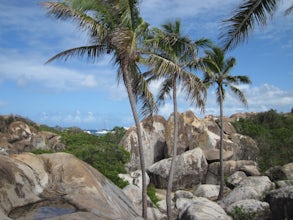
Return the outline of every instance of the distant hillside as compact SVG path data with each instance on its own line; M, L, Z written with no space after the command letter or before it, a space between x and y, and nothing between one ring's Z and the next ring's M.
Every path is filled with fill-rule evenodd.
M283 165L293 161L293 113L278 113L274 110L268 110L270 111L255 114L248 117L242 118L237 119L239 120L232 122L238 133L250 136L252 138L257 142L261 152L260 157L258 161L260 167L263 172L270 167L278 165Z

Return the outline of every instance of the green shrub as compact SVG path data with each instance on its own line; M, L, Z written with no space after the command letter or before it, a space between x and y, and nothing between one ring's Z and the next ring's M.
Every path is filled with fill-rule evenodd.
M262 172L273 166L282 165L292 162L293 154L293 117L289 114L278 113L274 110L270 110L270 111L259 113L249 118L245 119L241 119L238 121L233 123L238 133L249 136L257 142L260 152L258 163Z
M36 149L32 151L31 152L31 153L38 154L53 153L54 153L54 151L50 149Z
M156 194L156 190L155 186L151 183L150 183L147 189L147 194L153 203L157 206L157 204L159 201L159 199Z
M252 211L244 211L242 207L239 207L235 206L232 213L230 214L233 216L233 220L255 220L256 218L256 213Z
M97 136L93 135L83 132L68 130L61 133L61 140L67 147L66 152L74 155L92 166L98 170L115 184L121 188L124 188L128 183L121 179L118 175L120 173L126 173L125 167L124 165L130 160L130 156L129 152L122 147L117 145L126 131L119 128L115 128L112 132L107 134L103 136Z

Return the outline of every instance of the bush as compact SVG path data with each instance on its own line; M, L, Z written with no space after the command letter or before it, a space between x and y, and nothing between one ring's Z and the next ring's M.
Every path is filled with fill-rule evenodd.
M157 206L157 204L159 201L159 199L156 194L156 190L155 186L151 183L150 183L147 189L147 194L153 203Z
M74 130L68 130L61 133L61 141L68 147L64 152L70 153L89 164L98 170L120 188L124 188L128 183L118 177L118 173L126 173L124 165L126 163L130 160L130 156L129 152L122 147L118 145L122 137L125 133L125 130L120 128L114 128L113 131L103 136L97 136L86 133L81 131Z
M292 162L293 154L293 117L289 114L284 114L278 113L274 110L270 110L270 111L259 113L251 117L246 119L242 119L238 121L233 123L238 133L249 136L254 139L257 143L261 153L260 154L258 161L261 171L264 171L273 166L282 165Z
M235 206L232 213L230 214L232 215L234 220L255 220L256 218L256 213L251 210L252 211L244 211L242 207L239 207Z

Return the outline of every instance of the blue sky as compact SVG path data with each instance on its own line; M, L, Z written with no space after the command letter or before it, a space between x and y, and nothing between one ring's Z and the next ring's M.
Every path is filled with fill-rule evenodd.
M126 92L123 85L117 85L116 76L116 68L111 65L109 56L102 58L96 63L88 63L84 60L72 59L66 62L55 62L45 65L44 64L50 57L63 50L87 44L87 39L85 34L78 30L74 24L68 22L56 20L46 15L46 10L39 5L40 0L0 0L0 115L17 114L28 118L38 123L53 126L57 125L66 127L75 126L86 129L110 129L116 126L130 126L134 124ZM237 65L231 73L237 75L248 75L253 83L240 87L248 99L248 108L243 107L241 103L232 95L228 94L225 101L224 112L227 116L239 112L256 112L274 109L280 112L290 112L293 104L293 16L283 16L282 12L287 7L292 4L292 0L286 0L281 6L273 20L269 22L267 27L255 30L246 43L239 46L226 55L237 58ZM188 35L194 40L204 37L209 38L218 43L219 28L221 20L231 15L231 9L241 2L233 0L184 0L174 0L170 1L158 0L144 0L140 5L142 16L150 25L158 27L167 21L173 21L178 18L182 21L182 32ZM217 115L219 111L215 100L214 91L210 89L206 108L204 115L194 106L188 104L184 98L184 94L179 93L179 111L183 112L189 109L193 110L198 117L203 117L210 114ZM167 102L160 109L159 114L168 118L172 110L172 102ZM159 82L151 84L152 90L155 94L159 86Z

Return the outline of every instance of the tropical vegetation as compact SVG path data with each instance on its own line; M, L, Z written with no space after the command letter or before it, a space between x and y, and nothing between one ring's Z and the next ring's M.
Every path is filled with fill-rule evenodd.
M66 145L66 149L61 151L72 154L84 161L90 165L95 168L105 176L110 179L113 183L121 188L125 187L128 183L121 179L118 175L120 173L126 173L125 164L130 161L130 156L129 152L125 150L123 146L119 146L119 143L126 131L124 128L119 127L115 127L112 131L102 136L98 136L86 133L84 131L73 128L66 129L63 131L58 131L58 133L61 137L61 142ZM55 151L49 150L42 150L38 149L31 152L38 154L47 153L52 153ZM47 131L49 127L45 126L41 126L40 129ZM54 128L50 128L50 131L57 133Z
M288 163L292 162L293 154L293 113L279 113L275 110L270 110L268 111L254 114L247 118L242 118L237 121L233 122L233 124L236 129L238 133L249 136L256 141L261 152L258 159L258 163L262 173L271 167L276 166L281 166Z
M206 85L208 87L215 85L216 89L217 103L219 104L220 112L220 144L219 148L220 168L220 187L218 199L220 199L223 197L224 187L224 178L223 155L223 103L225 99L226 95L226 87L230 89L239 99L244 105L247 105L247 101L244 94L236 85L243 84L247 84L251 82L248 76L244 76L240 75L236 76L232 76L231 72L232 68L236 65L236 60L234 57L228 58L225 57L225 51L220 48L214 46L211 50L205 50L206 57L201 60L202 68L204 75L204 79L203 81Z

